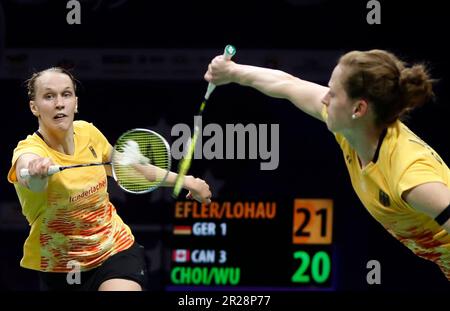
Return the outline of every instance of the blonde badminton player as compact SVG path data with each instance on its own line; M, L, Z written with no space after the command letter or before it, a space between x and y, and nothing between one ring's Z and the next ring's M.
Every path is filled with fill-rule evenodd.
M433 96L432 83L425 67L421 65L407 66L393 54L383 50L355 51L344 54L333 71L327 87L303 80L282 71L238 64L219 55L212 60L205 75L207 81L219 85L234 82L244 86L250 86L269 96L289 100L306 113L324 122L335 137L342 150L354 190L370 214L392 235L417 255L437 264L450 281L450 172L448 167L437 153L399 120L407 112L425 103Z
M23 258L20 263L22 267L39 271L41 289L46 290L143 290L146 285L147 270L143 247L137 243L129 227L122 221L108 197L106 177L116 170L119 184L133 191L136 184L140 184L142 180L129 178L127 167L134 166L144 170L156 166L149 161L155 155L155 163L169 163L169 157L162 138L144 130L130 131L121 145L114 149L118 159L115 169L112 158L113 148L99 130L90 123L83 121L74 121L74 115L77 111L76 83L71 73L61 68L52 68L33 74L28 81L28 93L31 112L38 118L39 130L20 142L14 151L11 168L7 179L14 184L24 214L31 227L29 235L25 242ZM208 186L203 180L189 176L185 181L184 186L194 198L202 202L210 202L211 193ZM158 183L170 186L175 183L176 174L168 171ZM68 274L78 270L81 282L71 280ZM58 172L52 168L63 168L62 165L79 167ZM153 145L157 147L146 155L144 151ZM112 165L100 165L112 161ZM157 176L149 172L145 176ZM142 145L142 154L138 149ZM168 168L167 164L161 171Z

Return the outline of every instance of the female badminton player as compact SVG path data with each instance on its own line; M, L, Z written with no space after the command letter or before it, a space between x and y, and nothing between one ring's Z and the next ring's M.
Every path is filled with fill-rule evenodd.
M432 261L438 265L446 277L450 281L450 172L448 167L437 153L400 121L407 112L425 103L433 96L432 83L426 68L422 65L408 66L391 53L383 50L353 51L342 55L332 73L327 87L303 80L281 71L235 63L219 55L212 60L205 75L207 81L219 86L231 82L252 87L271 97L287 99L304 112L324 122L335 137L342 150L353 188L367 210L386 230L418 256Z
M145 290L147 273L143 247L137 243L130 229L117 214L115 208L108 198L106 176L112 174L111 166L95 166L72 169L48 177L47 173L51 165L58 163L109 162L111 158L113 148L99 130L93 124L83 121L74 121L74 115L77 111L76 83L71 73L61 68L51 68L36 73L27 81L30 111L38 118L39 127L37 131L20 142L14 151L11 168L7 179L14 184L24 214L31 227L29 235L25 242L23 258L20 263L22 267L39 271L41 290ZM189 195L205 203L210 202L211 193L207 184L203 180L190 176L185 179L184 188L190 191ZM80 272L80 282L70 282L67 275L75 270ZM177 174L170 172L166 182L168 186L173 185ZM21 169L28 169L29 178L21 178Z

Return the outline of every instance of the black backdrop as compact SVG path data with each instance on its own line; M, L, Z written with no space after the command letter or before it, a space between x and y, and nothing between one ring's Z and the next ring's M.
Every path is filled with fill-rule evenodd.
M436 88L437 100L413 113L408 125L450 163L448 118L449 61L443 43L446 26L444 5L439 1L412 3L408 1L382 2L382 25L366 25L366 1L243 1L212 2L202 1L81 1L82 25L67 25L65 1L5 1L1 2L3 11L1 48L84 49L118 48L137 49L217 49L217 55L225 44L232 43L238 48L236 60L249 49L263 51L281 49L293 51L324 50L335 51L376 48L388 49L413 62L428 61L435 77L439 78ZM208 106L204 122L224 124L229 123L280 124L280 165L276 171L259 171L259 161L241 160L197 160L192 168L192 174L211 178L216 197L222 200L262 200L276 198L281 202L296 197L328 197L335 201L334 243L338 251L338 290L440 290L447 284L437 267L416 257L396 241L366 212L353 193L339 148L323 125L307 116L286 101L268 98L253 90L229 84L215 90L213 103ZM169 127L180 122L192 125L192 117L207 85L200 75L197 80L170 79L166 80L82 79L79 94L79 118L93 122L112 142L125 130L135 127L153 127L163 120ZM0 86L0 100L2 107L1 199L5 210L17 201L13 187L5 181L12 151L18 140L35 130L36 124L28 109L23 83L25 76L13 79L3 76ZM170 245L170 232L164 230L173 220L173 202L160 195L141 197L122 194L111 184L114 202L125 221L133 225L156 224L156 231L136 231L137 238L150 250L161 241ZM27 233L20 218L3 211L0 281L2 289L36 289L35 275L18 267L22 245ZM383 268L381 286L368 286L365 279L365 264L371 259L379 259ZM153 271L152 289L161 289L167 281L165 264L161 264L160 269ZM30 70L40 68L37 62Z

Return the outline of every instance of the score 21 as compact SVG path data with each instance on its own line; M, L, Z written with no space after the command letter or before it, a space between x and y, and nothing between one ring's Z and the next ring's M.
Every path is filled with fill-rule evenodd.
M294 252L293 257L297 267L291 278L291 283L301 283L306 284L311 283L311 277L315 284L325 283L329 279L331 271L331 260L329 252L322 250L317 250L317 245L321 248L332 244L333 211L333 204L332 200L326 199L295 199L293 213L293 222L292 243L296 245L303 245L302 249Z

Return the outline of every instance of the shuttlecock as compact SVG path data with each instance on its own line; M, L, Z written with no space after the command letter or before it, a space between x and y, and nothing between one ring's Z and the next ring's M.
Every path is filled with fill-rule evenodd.
M128 140L125 144L122 152L117 152L116 156L116 160L118 164L123 165L144 164L147 164L151 161L141 153L139 147L138 143L132 140Z

